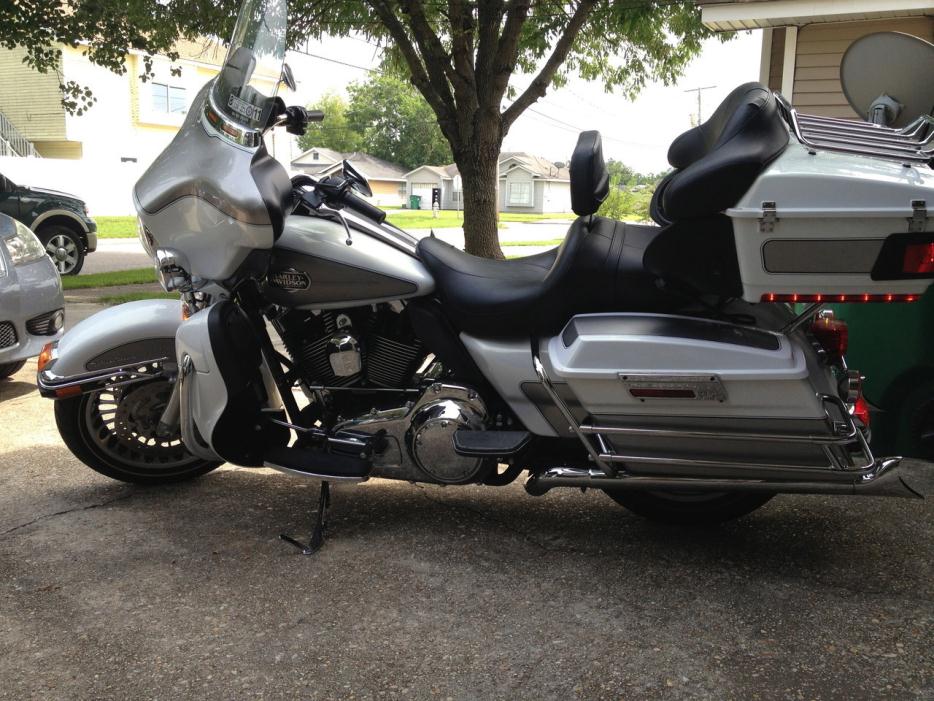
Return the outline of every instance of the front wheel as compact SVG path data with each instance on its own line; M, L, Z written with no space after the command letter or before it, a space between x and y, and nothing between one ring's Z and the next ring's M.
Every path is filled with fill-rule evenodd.
M761 507L773 497L773 493L753 492L720 492L714 493L679 491L664 491L604 490L613 500L636 514L654 521L677 525L711 525L741 517Z
M162 437L156 435L156 427L171 393L172 386L167 380L158 379L71 398L55 401L55 418L61 436L72 453L90 468L112 479L138 484L153 485L184 481L198 477L218 467L220 463L205 461L191 454L185 447L178 432L173 435Z

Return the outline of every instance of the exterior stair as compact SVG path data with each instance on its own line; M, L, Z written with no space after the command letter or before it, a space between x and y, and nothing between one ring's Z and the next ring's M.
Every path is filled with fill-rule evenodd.
M41 157L32 142L23 136L19 131L1 111L0 113L0 156L27 157Z

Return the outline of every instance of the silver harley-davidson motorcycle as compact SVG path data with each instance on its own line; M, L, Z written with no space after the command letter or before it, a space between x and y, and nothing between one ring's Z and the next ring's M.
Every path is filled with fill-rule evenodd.
M926 203L934 200L930 120L900 129L799 115L782 97L753 82L736 88L707 121L677 138L668 152L673 170L654 193L651 225L624 223L595 214L610 189L598 132L582 132L570 162L572 207L577 216L560 247L537 255L504 261L476 258L432 236L418 240L385 222L385 214L368 202L368 182L346 162L341 176L291 178L265 148L263 135L277 126L296 134L323 115L288 106L257 78L261 68L293 83L285 54L285 0L245 0L224 67L196 96L181 130L134 187L141 242L154 259L162 284L182 299L138 301L110 308L77 325L43 353L37 384L54 401L58 428L69 449L92 470L136 484L192 479L226 462L322 479L321 515L330 481L382 478L449 485L505 485L527 472L526 491L535 496L557 487L596 488L640 515L678 523L719 522L750 512L778 493L920 496L896 457L876 458L868 445L869 415L858 371L845 365L847 327L821 309L826 302L911 302L934 280L934 232L929 231Z

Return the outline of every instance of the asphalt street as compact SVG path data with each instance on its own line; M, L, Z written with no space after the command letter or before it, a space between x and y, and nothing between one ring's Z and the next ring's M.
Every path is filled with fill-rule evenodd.
M933 699L934 691L934 509L931 501L780 496L751 516L718 528L688 530L655 526L625 511L600 493L556 490L541 498L528 497L518 482L508 487L427 487L378 480L334 489L331 536L317 556L304 557L276 537L283 531L304 536L317 485L270 471L224 467L193 483L149 490L113 482L87 469L67 452L56 433L51 403L35 394L32 362L0 386L0 699L283 699L489 699Z
M99 239L97 251L87 256L81 274L87 274L152 266L152 261L136 238L119 238L117 239ZM519 256L534 255L553 246L508 245L524 241L547 240L561 238L566 234L570 221L534 221L530 222L510 222L499 232L504 251L507 256ZM435 233L456 246L463 247L464 243L462 228L438 228ZM431 233L431 229L413 229L410 233L419 238L427 236Z

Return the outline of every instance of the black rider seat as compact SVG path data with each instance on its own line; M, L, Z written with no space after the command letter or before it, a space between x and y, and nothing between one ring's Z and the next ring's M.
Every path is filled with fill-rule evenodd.
M609 180L602 154L599 132L583 132L580 137L570 163L572 208L580 216L572 224L563 243L557 248L532 256L509 260L493 260L470 255L436 238L424 238L417 245L417 255L432 274L446 314L458 330L486 337L512 337L559 331L572 314L624 308L636 310L657 309L670 303L670 299L655 286L655 276L645 270L642 263L644 250L659 231L659 227L628 224L594 215L608 194Z

